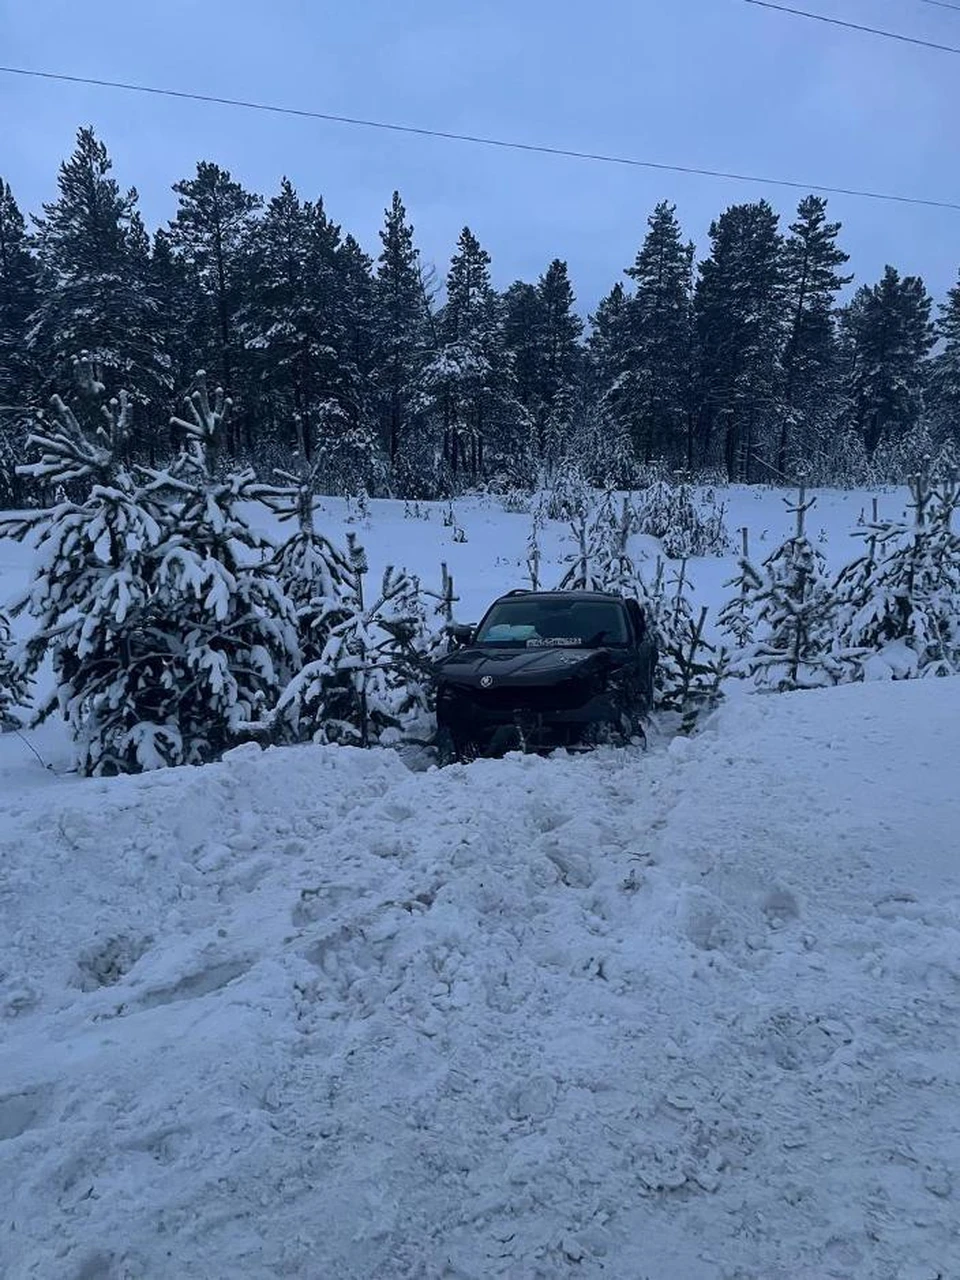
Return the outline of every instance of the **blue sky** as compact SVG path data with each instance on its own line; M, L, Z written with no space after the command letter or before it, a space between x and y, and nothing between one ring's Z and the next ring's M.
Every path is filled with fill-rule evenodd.
M408 0L326 4L313 0L164 0L164 4L111 0L0 0L0 62L202 92L683 164L960 201L960 59L772 13L736 0L611 0L591 6L566 0ZM591 309L633 258L651 208L662 197L674 201L687 233L703 252L711 219L730 203L766 196L789 220L801 192L538 156L0 75L0 169L25 211L54 196L57 165L70 152L77 125L91 123L108 145L120 183L137 186L148 226L166 222L176 207L170 184L192 172L199 158L215 160L251 189L270 195L286 173L305 197L324 196L329 212L374 253L383 209L396 186L407 204L424 258L444 273L459 228L468 222L492 255L495 283L535 277L554 255L567 259L582 310ZM955 282L960 264L960 213L834 197L830 202L859 282L876 280L886 262L923 277L938 298ZM820 12L960 45L960 15L913 0L809 0Z

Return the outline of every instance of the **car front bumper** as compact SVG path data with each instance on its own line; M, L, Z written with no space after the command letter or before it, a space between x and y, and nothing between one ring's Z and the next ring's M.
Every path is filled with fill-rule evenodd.
M437 725L449 730L454 739L483 746L491 742L516 738L525 745L538 746L574 745L582 736L584 729L594 725L618 725L622 717L618 699L608 691L590 693L576 687L576 681L558 685L502 685L492 690L470 685L443 684L437 693Z

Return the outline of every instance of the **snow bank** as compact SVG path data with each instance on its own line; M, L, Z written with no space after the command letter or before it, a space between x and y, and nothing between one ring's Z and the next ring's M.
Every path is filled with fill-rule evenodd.
M602 1276L689 1280L861 1277L919 1280L960 1275L960 1093L960 793L960 681L942 680L735 699L699 739L581 758L518 758L412 774L395 754L324 748L236 751L221 764L142 777L0 788L0 1274L7 1280L153 1280L282 1276L348 1279Z

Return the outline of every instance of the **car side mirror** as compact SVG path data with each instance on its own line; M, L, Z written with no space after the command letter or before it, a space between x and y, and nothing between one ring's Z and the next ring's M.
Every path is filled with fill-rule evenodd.
M469 646L473 640L475 627L473 625L467 624L452 624L446 627L446 631L455 644L462 646Z

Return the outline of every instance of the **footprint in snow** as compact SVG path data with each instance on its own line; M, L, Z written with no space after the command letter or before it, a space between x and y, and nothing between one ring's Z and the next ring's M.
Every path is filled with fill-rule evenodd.
M781 929L792 921L798 919L800 915L800 909L796 898L793 893L786 889L779 887L775 887L767 893L762 903L762 911L769 927L773 929Z
M90 947L78 957L77 966L79 973L78 985L82 991L89 992L108 986L114 985L130 971L149 949L153 939L118 935Z
M47 1114L53 1090L50 1086L41 1086L0 1096L0 1142L14 1139L41 1124Z
M526 1120L541 1121L547 1119L555 1109L558 1091L557 1081L547 1074L536 1074L522 1081L511 1089L508 1096L506 1109L509 1117L516 1121Z
M765 1051L782 1070L799 1071L822 1066L831 1060L840 1048L851 1043L854 1038L852 1028L841 1019L815 1016L811 1017L785 1011L770 1018L761 1034Z
M138 1008L151 1008L187 999L197 999L220 990L249 971L251 964L250 960L238 959L221 962L190 974L167 986L147 991L138 1004Z

